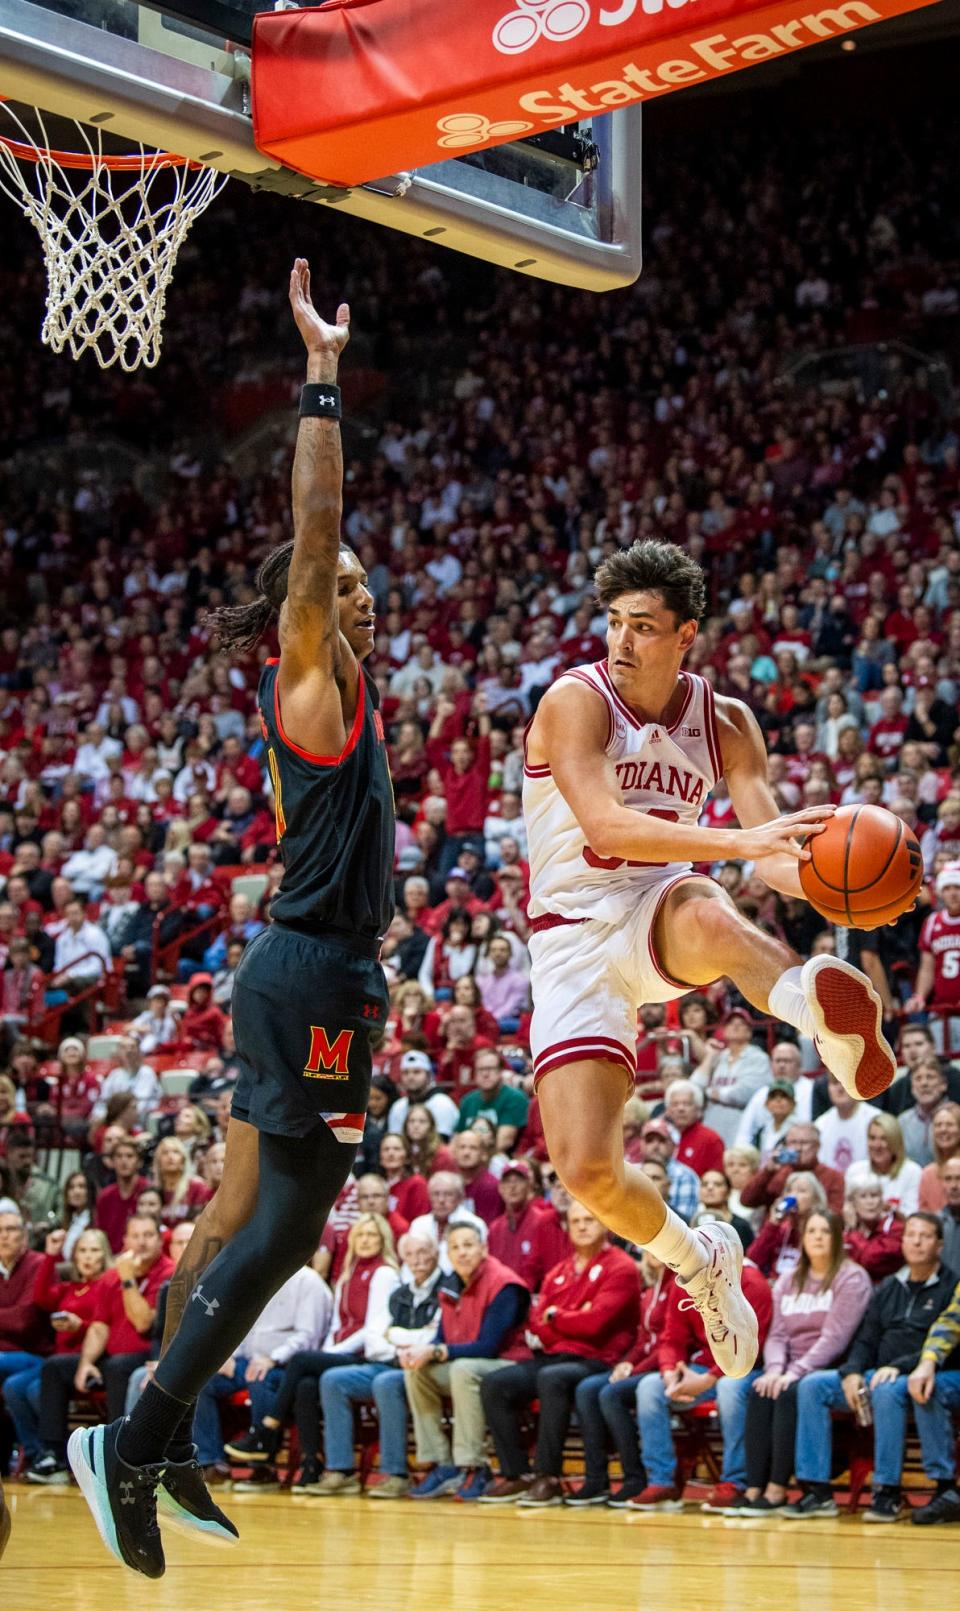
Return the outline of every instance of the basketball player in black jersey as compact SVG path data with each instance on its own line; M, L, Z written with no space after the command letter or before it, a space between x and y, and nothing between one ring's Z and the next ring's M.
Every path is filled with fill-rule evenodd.
M378 958L380 941L392 916L393 798L375 686L362 664L374 643L373 602L357 557L341 544L342 474L337 366L348 337L349 309L341 304L333 326L320 319L311 302L309 265L298 258L291 275L289 300L308 355L292 483L294 541L269 556L259 572L257 602L221 612L214 620L223 648L244 649L255 643L271 619L279 615L280 658L265 665L258 691L284 874L269 927L248 946L237 973L231 1009L242 1070L235 1090L222 1185L200 1219L171 1287L163 1356L131 1417L71 1437L69 1459L106 1545L121 1562L151 1578L165 1571L157 1515L197 1534L232 1540L237 1531L207 1494L189 1435L197 1394L250 1329L270 1296L314 1253L332 1205L349 1174L364 1123L373 1050L384 1030L389 998Z

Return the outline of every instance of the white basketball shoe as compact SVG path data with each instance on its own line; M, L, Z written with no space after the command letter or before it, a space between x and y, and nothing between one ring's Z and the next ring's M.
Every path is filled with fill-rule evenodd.
M809 960L802 968L800 984L816 1025L815 1046L825 1066L854 1098L871 1100L889 1087L896 1074L896 1059L882 1032L882 1004L878 994L867 977L849 963L824 955Z

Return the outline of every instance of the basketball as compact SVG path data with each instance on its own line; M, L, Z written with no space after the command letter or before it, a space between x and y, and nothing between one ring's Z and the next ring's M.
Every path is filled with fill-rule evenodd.
M923 862L918 840L910 828L895 814L877 805L850 805L839 808L824 830L807 841L812 860L800 863L800 879L804 895L820 914L841 926L871 928L894 921L912 906L923 880Z

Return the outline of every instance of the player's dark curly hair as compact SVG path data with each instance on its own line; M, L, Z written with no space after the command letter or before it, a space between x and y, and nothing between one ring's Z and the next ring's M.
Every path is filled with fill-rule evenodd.
M293 541L288 541L270 553L260 566L255 582L257 597L249 603L223 607L209 614L207 623L218 639L220 652L247 652L255 646L272 620L278 616L287 595L288 577L294 546ZM345 544L340 544L340 552L349 554L353 551Z
M594 577L596 596L605 608L623 593L638 591L660 593L665 608L673 612L677 626L686 621L701 620L706 608L706 583L702 567L676 544L654 540L638 540L628 548L609 557L599 565Z

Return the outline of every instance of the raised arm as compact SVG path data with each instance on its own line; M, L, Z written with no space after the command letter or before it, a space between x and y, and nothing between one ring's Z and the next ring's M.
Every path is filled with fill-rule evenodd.
M280 690L286 731L306 748L327 753L342 746L345 736L343 704L337 681L352 685L344 690L348 697L355 691L359 669L350 647L340 635L337 604L343 469L339 417L308 413L300 417L292 476L294 547L289 569L286 603L280 619ZM341 303L333 325L321 319L312 304L309 263L298 257L291 272L289 294L292 313L307 350L306 382L315 388L317 407L334 398L340 357L349 336L349 307Z
M753 860L779 852L795 859L805 855L794 835L820 831L819 826L832 807L816 807L780 818L774 805L764 826L743 830L716 830L668 822L625 807L613 763L605 752L608 729L607 707L601 695L583 684L568 683L550 690L540 702L530 740L531 759L549 764L555 783L580 824L590 849L597 857L657 863L735 859Z

